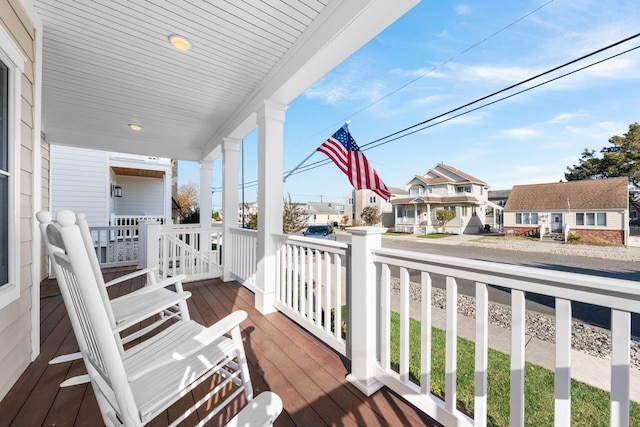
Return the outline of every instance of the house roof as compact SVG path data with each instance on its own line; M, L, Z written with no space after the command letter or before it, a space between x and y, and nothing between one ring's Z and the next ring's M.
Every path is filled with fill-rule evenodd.
M505 211L522 211L561 210L592 209L596 210L615 209L626 209L628 205L628 179L624 177L616 178L562 182L556 183L524 185L514 186L505 206Z
M347 2L340 0L295 0L235 2L185 2L181 0L164 0L160 2L126 2L55 0L31 0L42 26L42 119L49 143L186 160L212 160L220 154L223 138L241 139L257 128L257 113L265 109L265 102L284 108L304 91L414 6L417 0ZM173 34L183 35L191 42L191 50L183 52L173 49L168 39ZM143 130L135 132L127 126L131 123L141 125Z
M469 195L442 196L432 195L425 196L405 197L393 199L391 201L392 204L404 204L423 203L436 204L467 203L479 203L476 197Z
M416 175L407 182L406 186L410 186L415 180L417 180L428 185L449 184L453 184L474 183L482 185L488 185L483 181L478 179L462 171L442 163L439 163L428 171L422 176Z
M323 202L308 202L307 205L309 209L318 214L336 214L340 213L336 210L336 206L341 205L341 203Z

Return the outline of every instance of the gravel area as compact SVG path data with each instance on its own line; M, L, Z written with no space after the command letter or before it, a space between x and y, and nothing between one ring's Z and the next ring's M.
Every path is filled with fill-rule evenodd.
M601 246L574 244L566 244L519 238L510 238L481 237L462 243L465 246L477 246L500 249L534 252L539 252L563 255L581 256L608 259L612 259L620 261L640 261L640 248L632 248L620 246Z
M572 348L590 355L610 360L611 344L611 333L607 330L573 320L572 333ZM526 334L547 342L555 343L555 319L551 316L527 311L526 318ZM489 322L494 325L509 329L511 325L511 310L508 306L489 302ZM463 295L458 295L458 313L467 317L475 318L475 298ZM446 306L446 296L444 291L437 288L432 288L432 305L444 310ZM640 341L634 339L631 343L631 365L640 370ZM421 301L421 288L418 283L410 282L410 298L417 301ZM392 278L390 291L394 294L399 295L400 288L399 279Z

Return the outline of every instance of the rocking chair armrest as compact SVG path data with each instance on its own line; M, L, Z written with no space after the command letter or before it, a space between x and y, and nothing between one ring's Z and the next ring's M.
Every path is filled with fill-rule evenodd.
M157 283L152 285L148 285L138 289L130 293L114 299L112 301L122 298L126 298L130 295L138 295L142 293L151 292L168 287L168 286L175 285L176 289L176 293L183 293L182 281L187 275L179 275L174 277L168 278Z
M137 315L121 322L113 330L113 334L118 334L148 318L152 315L160 313L164 310L177 304L191 297L191 292L186 291L186 292L175 293L175 297L170 300L162 300L157 303L145 307L145 310ZM118 300L122 300L126 301L126 299L131 297L132 293L118 298Z
M105 283L105 286L108 287L140 276L148 274L156 269L157 268L145 268L147 269L143 269L132 272L116 278L110 281Z
M178 360L182 360L200 351L236 328L239 328L240 323L247 318L247 313L241 309L233 312L211 326L204 328L197 334L174 348L174 351L164 357L149 361L143 369L138 369L133 373L127 376L129 381L134 381L150 373Z

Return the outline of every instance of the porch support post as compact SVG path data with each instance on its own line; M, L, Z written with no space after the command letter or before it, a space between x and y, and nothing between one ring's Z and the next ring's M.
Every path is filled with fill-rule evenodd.
M222 217L223 231L223 242L227 244L223 246L223 281L227 282L233 280L231 273L233 253L231 229L238 229L238 176L239 154L241 140L233 138L224 138L222 151L223 173L223 213ZM246 257L246 254L241 255Z
M381 247L381 235L386 229L375 227L353 227L348 230L351 234L352 245L351 284L351 332L352 342L351 353L352 357L351 372L346 378L368 397L384 385L375 378L375 367L377 363L377 352L379 336L379 301L380 277L379 270L373 262L372 250Z
M151 269L159 267L160 245L159 241L160 229L160 222L153 220L144 220L139 223L139 268L149 268ZM158 278L158 273L156 270L156 278Z
M428 226L432 226L432 222L431 207L429 203L427 205L427 224Z
M207 229L211 228L212 212L212 173L213 161L209 160L202 160L199 162L200 166L200 201L199 205L200 209L200 226Z
M258 310L263 313L269 313L275 311L273 303L275 295L276 263L276 247L272 234L282 232L283 194L283 129L285 117L286 106L265 101L264 107L257 112L258 134L258 216L256 284L255 303Z

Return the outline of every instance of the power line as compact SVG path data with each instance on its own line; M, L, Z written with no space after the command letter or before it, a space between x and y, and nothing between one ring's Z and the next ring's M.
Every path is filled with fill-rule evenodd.
M452 61L455 58L461 56L515 25L553 2L555 0L550 0L512 22L479 41L461 51L457 54L431 68L413 79L400 86L378 99L360 108L346 118L337 121L305 139L305 141L310 139L338 125L343 123L350 118L359 114L400 91Z
M546 75L625 43L636 38L640 37L640 33L631 36L555 67L502 89L476 99L468 103L432 117L423 121L369 142L361 146L362 151L366 151L413 134L425 129L435 126L494 104L528 91L576 73L583 70L602 63L640 48L640 46L637 46L574 70L556 77L506 96L481 105L474 108L436 122L426 126L420 127L456 112L527 83ZM331 163L330 159L324 159L309 164L300 168L291 175L295 175ZM245 188L257 185L257 180L245 183Z
M392 133L365 144L361 146L362 151L366 151L370 149L404 137L433 126L425 126L411 132L408 131L436 120L505 92L548 74L597 54L631 40L640 37L639 33L625 39L558 66L532 77L526 79L520 82L487 95L465 104L398 131ZM433 125L442 123L488 106L522 93L557 80L622 55L631 52L639 47L635 47L600 60L593 63L531 87L482 105L478 107L437 122ZM292 175L306 171L330 163L329 159L323 159L302 167ZM395 138L391 138L397 135L401 135Z

